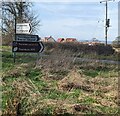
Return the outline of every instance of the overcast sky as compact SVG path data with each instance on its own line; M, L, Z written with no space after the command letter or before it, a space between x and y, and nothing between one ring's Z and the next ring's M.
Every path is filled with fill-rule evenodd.
M96 38L99 40L104 40L104 36L105 16L105 5L104 3L100 4L99 0L98 2L74 2L71 0L68 1L64 2L53 2L55 1L47 2L48 1L42 2L35 2L34 5L34 9L33 9L36 14L38 14L39 18L41 21L41 25L38 30L37 34L42 37L49 36L51 35L52 36L57 40L57 38L64 37L70 37L77 38L77 40L90 40L95 37ZM110 23L111 27L109 28L108 35L108 40L113 41L118 35L118 2L109 2L108 5L108 18L110 18Z

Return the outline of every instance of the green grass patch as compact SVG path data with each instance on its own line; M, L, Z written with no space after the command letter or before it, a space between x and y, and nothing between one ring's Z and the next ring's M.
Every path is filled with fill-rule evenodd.
M37 88L38 88L41 93L45 93L47 91L43 91L44 89L48 87L48 83L47 83L44 81L39 79L38 81L32 81Z
M16 80L17 80L17 78L9 75L10 76L4 76L2 79L3 82L8 83L9 86L9 83L11 83Z
M68 95L68 99L74 99L76 101L81 93L81 90L79 89L73 89Z
M81 102L84 104L91 104L96 102L97 101L93 98L89 96L85 97L84 96L84 100L83 98Z
M63 76L67 76L68 75L68 71L66 70L62 70L54 71L56 70L51 70L50 73L54 75Z
M95 70L85 70L84 69L83 74L90 77L94 77L93 78L99 75L99 71Z
M41 110L40 108L41 112L40 114L45 115L51 115L53 113L54 107L52 106L46 106L48 107L43 107Z
M16 53L16 63L32 63L30 62L36 63L37 58L37 54L35 53Z
M41 91L42 88L47 87L48 83L41 79L41 78L43 75L42 71L39 69L35 69L33 68L29 70L26 72L26 78L28 78L34 83L37 88Z
M118 107L114 107L104 106L96 106L95 109L97 109L99 112L99 110L104 113L109 114L118 114L119 107L118 109Z
M46 92L44 97L47 99L54 99L65 98L66 96L66 94L63 94L59 91L55 89L50 89L50 90Z
M3 91L2 96L2 110L5 110L8 104L8 101L13 99L15 95L13 88L14 87L10 87L10 85L8 86L6 86L6 89L4 86L4 90L6 91Z
M11 52L3 52L2 55L2 70L4 71L12 69L14 66L13 60L13 56L12 56Z
M49 89L51 90L47 91L45 95L47 99L58 99L63 100L67 99L75 101L77 100L81 92L79 89L75 89L68 93L59 91L55 89Z
M26 77L30 78L32 80L36 81L40 79L43 75L41 70L39 69L30 68L30 70L29 68L26 72Z

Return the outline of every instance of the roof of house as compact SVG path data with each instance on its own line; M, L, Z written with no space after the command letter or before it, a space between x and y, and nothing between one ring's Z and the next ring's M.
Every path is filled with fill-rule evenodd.
M71 42L76 41L78 40L75 38L66 38L66 41L68 42L71 41L69 42L73 41Z
M58 37L57 42L62 42L66 39L62 38L59 38Z
M55 39L51 36L47 37L45 37L45 41L49 41L51 38L55 43Z

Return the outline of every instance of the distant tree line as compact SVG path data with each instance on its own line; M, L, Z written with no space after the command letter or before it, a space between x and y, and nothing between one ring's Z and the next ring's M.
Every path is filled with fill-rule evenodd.
M31 10L33 6L33 3L29 2L28 2L24 0L24 2L20 2L23 0L15 0L12 2L2 2L2 38L3 44L8 44L14 39L15 29L15 19L16 17L16 22L19 23L31 23L32 27L32 33L35 33L37 28L40 24L40 20L38 20L38 16L34 14L32 10Z

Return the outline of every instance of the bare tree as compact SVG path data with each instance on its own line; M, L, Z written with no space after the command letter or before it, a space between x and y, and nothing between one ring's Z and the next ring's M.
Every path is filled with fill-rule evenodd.
M3 42L5 39L5 43L7 41L8 43L12 41L14 37L15 31L15 20L16 18L16 22L19 23L25 22L29 23L27 22L31 23L32 27L32 33L36 32L36 28L40 25L40 21L37 16L30 11L30 7L31 9L33 5L31 2L20 2L23 0L19 0L16 2L17 1L11 2L3 2L2 5L2 28L3 38Z

